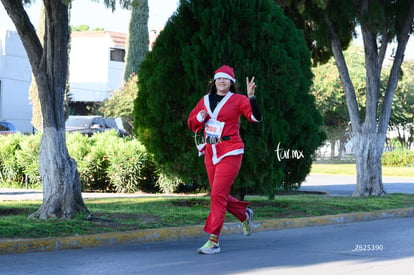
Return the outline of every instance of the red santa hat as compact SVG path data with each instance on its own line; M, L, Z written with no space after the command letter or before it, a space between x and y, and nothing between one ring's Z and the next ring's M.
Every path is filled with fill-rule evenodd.
M233 82L237 82L236 81L233 68L226 65L224 65L215 71L214 80L215 80L218 78L224 78L232 80Z

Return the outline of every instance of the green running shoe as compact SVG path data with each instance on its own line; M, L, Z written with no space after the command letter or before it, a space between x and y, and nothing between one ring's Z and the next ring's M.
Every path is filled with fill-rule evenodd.
M252 209L248 208L246 210L246 220L242 222L242 226L243 230L245 236L250 236L252 232L253 228L253 219L254 213Z
M219 243L216 243L210 240L208 240L203 246L198 249L198 253L201 254L215 254L220 252L220 250Z

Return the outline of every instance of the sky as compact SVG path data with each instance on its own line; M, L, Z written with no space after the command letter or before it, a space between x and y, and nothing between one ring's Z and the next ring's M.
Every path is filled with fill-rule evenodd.
M112 12L111 8L106 8L102 0L98 2L90 0L73 0L71 14L70 25L89 25L91 29L98 28L103 28L107 31L122 32L127 34L130 18L130 11L119 8ZM164 26L170 16L174 13L177 8L179 0L148 0L149 8L149 20L148 24L149 28L160 28ZM32 4L26 8L33 25L36 27L38 24L42 0L34 0ZM15 27L4 9L3 5L0 5L0 29L15 30Z

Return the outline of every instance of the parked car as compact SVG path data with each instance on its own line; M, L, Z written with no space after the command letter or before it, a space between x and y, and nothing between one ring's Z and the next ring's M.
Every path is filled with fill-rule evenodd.
M116 130L119 136L123 137L128 136L128 133L120 127L118 125L115 120L116 119L110 118L104 118L101 116L81 116L75 115L77 116L69 116L65 123L66 131L70 133L79 132L85 135L91 136L96 133L105 131L110 130Z
M0 123L0 134L11 134L18 133L18 132L15 126L12 122L3 120L1 120Z

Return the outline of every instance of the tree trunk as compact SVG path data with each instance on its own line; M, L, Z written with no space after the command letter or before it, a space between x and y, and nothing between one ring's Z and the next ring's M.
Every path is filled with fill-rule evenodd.
M75 214L80 212L89 213L82 199L80 179L75 161L69 155L66 145L64 110L64 99L68 70L68 56L69 28L68 1L44 0L45 14L45 30L43 46L39 39L33 26L22 5L22 1L10 0L1 0L5 8L15 25L27 53L37 85L42 115L43 132L40 150L40 171L43 187L43 205L30 217L39 217L43 219L52 218L72 218Z
M41 132L42 130L42 117L40 103L38 93L38 89L35 77L32 74L32 78L29 90L29 98L31 102L32 108L32 118L31 122L33 126L36 130L37 132ZM42 37L44 36L45 26L45 12L44 5L42 5L40 13L41 13L37 30L38 37Z
M82 212L89 213L83 201L81 194L81 185L76 163L69 155L66 145L66 138L64 114L64 97L66 86L68 70L68 46L70 33L68 23L68 6L62 1L51 1L44 1L46 12L46 25L44 47L46 54L42 56L41 64L39 72L35 74L39 90L39 95L43 117L43 132L40 151L40 173L42 178L43 190L43 204L39 210L31 216L37 216L43 219L52 218L72 218L76 214Z
M357 181L356 188L352 196L367 196L374 195L378 196L387 195L382 181L382 169L381 160L383 149L383 139L381 138L375 133L363 132L365 133L356 133L354 150L356 159Z
M334 160L335 158L335 140L331 139L330 142L330 160Z
M44 128L41 142L40 155L40 173L42 177L43 189L43 205L34 213L29 217L38 217L42 219L53 218L71 218L78 213L89 213L82 199L80 179L75 160L69 157L65 142L65 129L56 130L55 128Z

